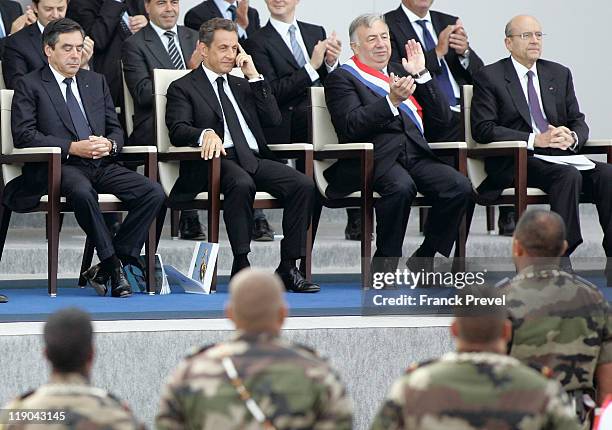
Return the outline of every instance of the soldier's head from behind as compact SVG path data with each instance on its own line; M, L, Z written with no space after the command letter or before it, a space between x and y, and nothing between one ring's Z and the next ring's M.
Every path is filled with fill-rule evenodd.
M226 19L218 18L214 18L202 24L199 31L199 42L197 48L203 60L204 65L209 69L218 74L228 74L236 65L236 60L239 50L239 46L237 26L233 21Z
M353 52L362 63L377 70L381 70L387 67L391 54L391 46L389 29L382 15L374 14L370 13L361 15L353 20L349 27L350 45Z
M39 22L45 28L49 22L60 19L65 17L67 8L68 0L32 0L32 8L36 14Z
M515 230L513 237L512 250L513 258L516 266L519 271L531 265L558 265L561 256L566 252L568 245L565 239L566 235L563 219L555 212L537 209L525 212L517 224Z
M54 69L66 78L73 78L80 69L85 35L84 31L80 25L67 17L51 22L46 26L42 36L43 47L49 63Z
M501 354L507 354L507 345L512 336L512 328L507 309L503 302L503 297L497 288L484 286L467 287L458 292L458 296L461 300L461 305L456 306L454 312L455 318L451 325L451 333L455 339L457 352L489 352Z
M88 377L93 363L94 350L93 343L93 331L90 317L87 313L75 308L68 308L57 312L50 316L44 328L45 355L51 364L54 373L66 374L71 373L78 373Z
M158 27L164 30L171 30L176 26L179 16L179 0L145 0L144 5L150 21Z
M237 330L249 333L269 333L278 334L288 313L288 309L284 299L284 285L278 276L264 272L246 268L233 277L230 283L230 298L226 308L226 316L233 321Z

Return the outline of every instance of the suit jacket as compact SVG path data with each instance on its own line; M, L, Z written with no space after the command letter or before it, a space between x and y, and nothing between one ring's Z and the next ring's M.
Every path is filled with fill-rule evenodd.
M32 71L39 69L47 64L47 59L42 47L42 35L38 27L38 23L34 23L13 34L6 39L4 56L2 62L2 66L5 84L8 89L14 89L18 79Z
M248 51L252 56L258 71L262 73L272 88L282 114L282 124L278 127L264 129L268 143L286 143L291 142L291 127L296 115L307 127L308 103L308 96L307 89L314 84L304 67L299 67L292 52L270 22L248 39ZM298 25L309 57L318 41L326 39L326 34L323 27L298 21ZM322 83L328 74L325 63L317 70Z
M198 67L189 74L173 82L169 87L167 93L166 120L172 145L197 147L199 137L204 129L211 128L222 140L224 136L224 121L221 106L212 85L202 67ZM266 80L250 83L245 79L227 75L228 83L247 123L257 141L260 157L275 160L277 159L267 145L262 127L281 123L281 115L269 85ZM179 177L172 190L170 199L176 201L191 201L203 188L207 182L207 163L202 161L183 161L180 165Z
M199 32L200 26L205 22L216 17L223 18L222 13L214 2L213 0L206 0L189 10L184 17L184 25ZM252 35L252 34L260 28L260 22L259 15L256 9L252 7L249 7L248 12L249 25L245 30L249 39Z
M401 58L405 56L405 45L407 41L413 39L418 41L420 40L412 24L406 15L401 5L398 9L389 12L385 14L385 19L390 31L392 50L391 61L401 63ZM448 53L444 57L449 69L459 86L473 83L472 76L483 66L483 62L470 46L469 65L467 70L461 65L459 56L453 49L449 49ZM437 35L449 25L454 25L458 18L450 15L435 11L430 12L432 24ZM441 67L436 55L435 50L425 51L426 63L426 68L435 76L441 74Z
M517 74L510 58L505 58L482 69L475 77L473 98L471 108L471 120L472 134L475 140L481 143L512 140L527 141L532 130L530 111ZM543 108L549 123L554 126L566 126L578 135L578 145L575 152L544 148L536 148L535 153L550 155L569 155L579 152L588 138L589 131L584 115L580 110L574 90L572 76L569 69L559 64L544 60L537 60L537 68ZM502 157L486 158L487 179L478 190L500 190L511 185L514 176L512 160Z
M62 163L66 162L71 141L78 140L67 106L59 86L48 65L26 75L17 82L13 98L11 122L14 145L18 148L45 147L60 147L62 152ZM119 151L123 145L123 131L118 121L108 87L104 77L94 72L80 69L76 76L79 92L90 127L95 135L101 135L116 141ZM9 182L5 187L4 203L14 211L26 211L36 206L41 196L47 193L47 167L40 163L33 163L24 165L22 175ZM70 155L70 164L81 162L85 164L93 162Z
M126 40L123 46L122 63L127 86L134 100L134 131L131 137L131 143L143 145L155 145L154 134L153 105L153 70L157 68L162 69L175 69L164 44L154 29L150 24ZM178 39L186 67L199 39L197 32L182 26L178 26Z
M374 146L374 177L375 181L388 171L404 150L408 164L416 158L425 156L436 158L426 140L409 117L400 110L400 116L394 116L385 97L380 96L368 88L352 75L340 67L327 77L325 87L326 101L332 121L340 143L357 142L372 142ZM452 119L451 111L435 80L435 78L424 84L418 84L414 95L423 109L423 122L425 127L448 127ZM338 198L358 190L360 182L359 160L340 160L324 172L330 184L326 193L330 198ZM407 76L401 64L389 63L388 72L392 72L399 76Z
M10 33L12 24L15 19L22 15L23 11L20 3L10 0L0 0L0 12L5 31L5 36L8 36ZM3 37L5 38L0 39L0 59L2 59L4 50L4 45L7 37Z
M118 106L122 105L122 85L120 63L123 41L132 35L122 30L120 23L123 13L127 11L130 16L139 15L146 15L144 7L144 0L125 0L125 2L119 2L115 0L72 0L68 3L67 16L81 24L85 31L95 43L92 64L95 71L104 75L108 83L114 103Z

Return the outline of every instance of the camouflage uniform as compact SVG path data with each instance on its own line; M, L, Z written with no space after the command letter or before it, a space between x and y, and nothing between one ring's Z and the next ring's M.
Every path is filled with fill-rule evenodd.
M371 430L390 430L409 429L413 430L448 429L475 430L479 429L522 430L548 429L553 430L577 430L579 426L566 394L554 380L549 380L540 373L524 365L514 358L498 354L483 353L449 353L434 361L410 368L407 373L394 383L372 426Z
M81 428L86 429L131 430L144 428L136 419L129 409L116 398L103 389L92 387L82 375L73 373L63 375L53 374L48 383L31 392L24 395L5 406L4 414L0 419L0 430L31 430L38 429L59 430ZM41 412L49 414L65 412L64 418L56 414L54 421L46 421L26 422L9 418L8 410L15 412Z
M162 393L161 403L155 426L160 430L186 428L208 430L259 430L263 427L254 419L229 379L221 363L224 357L231 357L239 376L257 404L276 429L320 429L339 430L352 428L352 414L351 405L343 385L334 371L312 350L288 342L271 334L248 335L239 333L233 340L202 349L182 361L170 378Z
M597 365L612 362L612 312L610 306L599 290L587 281L579 277L548 266L529 266L523 270L506 285L502 287L502 293L506 295L506 301L511 313L513 324L513 337L510 354L520 360L531 365L546 366L550 368L565 390L577 399L577 409L582 415L582 393L588 393L594 398L594 374Z

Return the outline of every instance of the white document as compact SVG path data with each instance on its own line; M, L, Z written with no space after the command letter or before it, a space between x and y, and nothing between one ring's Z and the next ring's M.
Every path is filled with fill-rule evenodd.
M535 154L534 157L552 163L556 164L569 165L573 166L579 170L590 170L595 168L595 164L589 159L586 156L582 155L556 156L540 155L542 154Z

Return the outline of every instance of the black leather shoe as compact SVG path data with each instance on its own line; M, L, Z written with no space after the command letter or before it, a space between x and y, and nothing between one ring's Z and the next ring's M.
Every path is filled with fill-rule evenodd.
M274 241L274 231L270 226L267 220L265 219L254 219L253 237L252 235L253 241L264 242Z
M8 297L4 295L0 294L0 303L7 303L8 301Z
M86 271L82 273L83 278L87 281L90 286L94 289L99 296L105 296L108 290L108 283L110 276L101 269L100 264L92 266Z
M310 282L305 279L300 271L296 267L292 267L288 272L276 270L276 274L281 278L285 286L286 290L291 291L297 293L316 293L320 291L320 285Z
M191 211L183 211L180 218L179 225L179 234L180 238L185 240L189 240L206 241L206 235L203 230L198 217L197 212L191 213Z
M348 216L347 223L345 230L345 239L353 241L361 241L361 217L360 212L358 209L356 213L360 216ZM373 240L373 235L371 235L369 240Z
M132 291L129 283L126 278L122 267L117 267L112 270L110 275L111 287L111 293L112 297L124 298L132 296Z
M512 236L515 228L514 210L504 210L500 207L500 212L498 220L499 236Z

